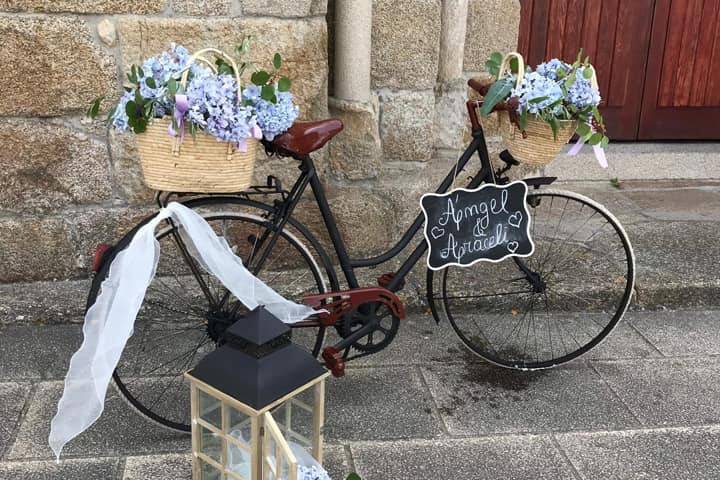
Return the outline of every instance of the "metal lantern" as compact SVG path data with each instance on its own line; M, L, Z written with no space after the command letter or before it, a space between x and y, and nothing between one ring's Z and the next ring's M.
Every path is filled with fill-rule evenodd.
M290 342L290 328L263 308L259 307L225 330L222 345L203 359L195 368L185 374L191 384L193 479L232 480L296 480L298 463L303 463L302 456L311 455L318 463L322 464L325 380L329 374L309 353Z

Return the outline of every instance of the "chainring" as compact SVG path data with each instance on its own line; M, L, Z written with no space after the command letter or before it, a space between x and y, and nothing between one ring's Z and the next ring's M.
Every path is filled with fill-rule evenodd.
M387 305L374 302L373 303L361 305L357 308L343 316L335 325L336 329L341 337L346 338L356 331L379 317L379 321L375 328L369 333L352 344L352 347L364 353L375 353L380 351L387 347L394 339L398 331L400 323L400 319L394 315ZM364 310L371 313L363 313Z

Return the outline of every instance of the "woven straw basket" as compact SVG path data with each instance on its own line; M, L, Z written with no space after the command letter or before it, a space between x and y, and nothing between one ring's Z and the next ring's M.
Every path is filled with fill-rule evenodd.
M137 135L139 156L145 184L153 190L194 193L225 193L241 191L251 185L258 141L251 138L247 140L247 148L245 152L240 151L231 143L218 141L216 138L199 131L194 138L186 131L183 139L169 135L168 130L171 123L170 117L153 120L144 133ZM206 49L196 52L192 57L192 62L201 61L215 71L215 66L200 55L208 52L212 52L225 58L239 72L232 58L217 49ZM181 83L184 87L187 83L189 69L182 74ZM237 99L241 98L240 91ZM241 80L237 78L239 86Z
M558 121L559 127L555 136L550 125L542 120L532 117L528 118L524 134L515 123L511 121L509 113L505 111L498 111L500 131L503 141L508 150L516 160L529 165L540 167L550 164L575 133L578 122L573 120ZM517 87L521 84L525 71L523 58L518 52L511 52L505 56L500 67L499 78L505 70L510 70L510 60L514 57L518 60ZM594 88L598 88L594 70L591 81Z

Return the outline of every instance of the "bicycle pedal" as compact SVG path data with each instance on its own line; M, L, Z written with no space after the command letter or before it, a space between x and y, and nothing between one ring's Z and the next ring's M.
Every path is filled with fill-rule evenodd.
M325 360L325 365L331 372L334 377L343 377L345 374L345 361L341 352L336 349L332 347L328 347L323 350L322 355L323 360Z

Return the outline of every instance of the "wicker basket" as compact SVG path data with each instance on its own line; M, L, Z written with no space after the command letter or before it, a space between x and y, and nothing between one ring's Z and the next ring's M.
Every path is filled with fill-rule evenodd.
M578 124L577 120L558 121L559 127L555 136L549 124L540 119L532 117L528 118L526 127L523 132L510 118L508 111L498 111L500 132L504 143L508 150L516 160L529 165L540 167L550 164L575 133ZM505 70L510 70L509 62L514 57L518 60L517 87L521 84L525 70L523 58L518 52L510 52L504 58L501 64L498 76L502 76ZM594 87L597 88L597 80L593 70L592 82Z
M194 138L186 132L183 138L170 136L168 132L171 121L170 117L153 120L144 133L137 135L138 148L144 181L147 186L155 190L194 193L225 193L241 191L249 186L252 180L258 141L251 138L247 140L247 148L245 152L240 151L231 143L218 141L216 138L199 131ZM215 66L200 55L210 52L223 56L239 72L232 58L217 49L203 49L194 54L191 60L205 63L215 71ZM189 69L181 76L181 84L186 86ZM241 80L237 78L239 86Z

